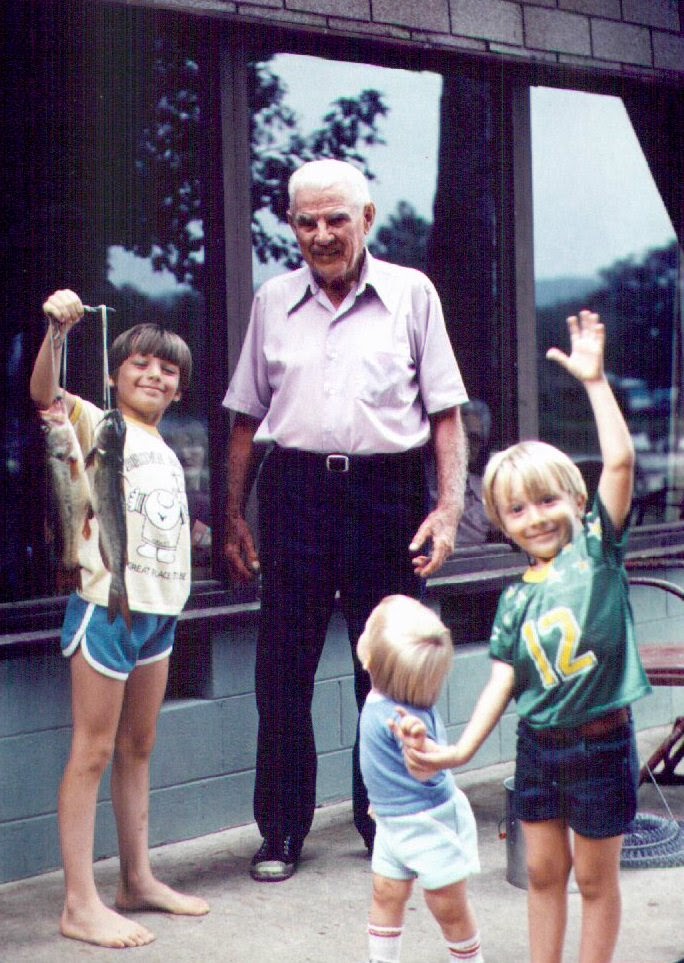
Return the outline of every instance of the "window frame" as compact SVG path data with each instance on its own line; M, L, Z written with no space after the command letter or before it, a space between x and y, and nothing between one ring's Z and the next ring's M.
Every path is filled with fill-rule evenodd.
M223 575L224 565L221 554L225 481L225 449L230 419L220 403L241 348L252 301L250 178L247 91L243 81L247 61L276 45L287 51L412 70L428 69L489 75L500 91L501 149L501 282L499 327L506 325L506 337L501 337L501 372L511 370L512 378L503 377L498 389L508 420L502 427L502 441L508 443L536 433L537 417L536 325L534 295L529 88L537 84L621 96L626 87L639 97L647 84L569 65L505 62L498 57L408 46L396 41L325 34L299 28L255 24L205 17L210 33L211 60L215 67L210 83L211 171L209 175L205 239L209 281L206 292L210 325L207 376L215 406L209 410L211 486L214 521L212 577L194 585L187 610L212 609L226 605L252 603L257 587L228 586ZM54 625L63 610L64 599L52 598L0 604L2 631L22 635ZM676 551L684 538L682 525L656 526L652 544ZM469 571L481 573L481 562L471 564L466 556L458 566L467 580ZM492 573L497 572L497 554L484 545L480 557L492 554ZM641 546L649 544L648 531L640 537ZM683 214L675 229L681 239Z

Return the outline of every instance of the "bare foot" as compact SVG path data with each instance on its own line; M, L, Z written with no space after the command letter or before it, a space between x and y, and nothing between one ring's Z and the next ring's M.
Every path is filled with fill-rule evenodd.
M139 889L127 888L120 882L116 898L116 906L120 909L126 911L160 911L178 915L201 916L209 912L209 906L202 898L184 894L175 890L158 880L154 879L145 885L141 885Z
M77 911L64 909L60 922L60 931L63 936L105 947L116 948L138 947L149 944L155 939L155 935L145 927L117 913L99 902Z

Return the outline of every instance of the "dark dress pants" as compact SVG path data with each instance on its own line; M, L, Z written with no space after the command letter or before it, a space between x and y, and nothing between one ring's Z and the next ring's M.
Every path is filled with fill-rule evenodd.
M352 650L357 706L360 710L371 685L356 656L356 644L371 610L386 594L418 594L421 582L413 573L408 545L425 515L426 497L421 452L352 459L349 473L328 472L323 456L275 448L264 461L259 480L259 517L262 594L255 683L259 719L254 814L262 836L273 839L291 835L302 842L311 828L316 800L317 758L311 711L315 676L338 590ZM372 833L367 796L358 765L358 719L353 759L353 806L355 826L365 838Z

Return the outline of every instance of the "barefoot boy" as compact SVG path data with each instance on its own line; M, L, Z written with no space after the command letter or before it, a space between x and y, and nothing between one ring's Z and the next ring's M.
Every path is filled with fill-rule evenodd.
M71 665L73 730L71 750L59 793L59 822L66 892L59 930L64 936L107 947L124 948L149 944L155 937L148 929L104 905L96 889L93 870L94 829L98 787L107 766L112 759L111 791L119 841L120 877L115 904L122 911L153 910L198 916L209 912L203 899L178 893L153 877L148 850L149 766L156 733L156 725L165 692L177 617L187 598L190 586L190 545L182 467L158 433L158 424L169 405L180 397L191 376L191 355L182 338L151 323L127 330L114 341L109 352L110 384L117 390L117 407L125 419L124 488L128 565L124 574L129 610L108 621L111 575L101 555L99 526L105 524L104 515L92 518L79 537L80 589L69 598L62 633L62 648ZM57 381L65 335L84 315L83 305L74 291L62 290L51 295L42 307L50 323L35 362L30 384L31 397L39 409L47 409L61 393L85 456L91 451L102 411L81 398L61 390ZM169 513L176 513L174 526L162 526L144 509L146 498L154 505L162 497Z

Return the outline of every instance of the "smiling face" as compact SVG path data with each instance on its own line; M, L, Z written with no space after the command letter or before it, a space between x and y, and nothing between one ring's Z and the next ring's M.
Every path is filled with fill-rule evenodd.
M289 222L294 232L304 259L310 268L317 282L328 295L335 306L339 305L359 278L365 247L365 239L375 219L375 207L371 202L361 206L351 200L348 189L343 186L334 186L324 189L300 188L296 194L292 208L288 215Z
M566 544L571 542L585 506L585 500L579 496L574 496L555 488L531 496L519 479L512 477L506 485L499 478L494 482L493 495L504 533L523 551L537 563L544 563L557 556Z
M131 417L154 427L158 425L164 413L172 401L180 399L181 393L179 389L180 369L178 365L151 355L133 353L121 363L111 380L117 392L117 406L125 416Z

